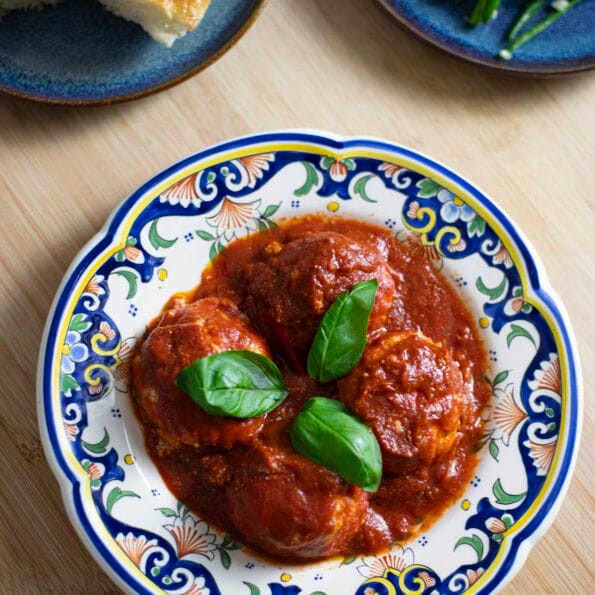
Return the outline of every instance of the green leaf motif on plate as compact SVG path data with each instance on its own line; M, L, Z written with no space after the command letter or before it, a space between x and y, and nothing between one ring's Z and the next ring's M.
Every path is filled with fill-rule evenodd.
M80 313L73 316L70 322L68 330L77 332L82 333L89 329L93 324L87 320L87 315Z
M504 370L500 372L494 377L492 384L492 386L495 386L503 382L507 379L509 375L509 371L508 370Z
M129 287L128 292L126 298L128 300L133 298L136 294L138 290L138 278L137 274L131 271L127 270L119 269L112 272L113 275L118 275L123 277L127 282Z
M484 234L486 226L485 220L477 214L467 223L467 232L469 237L480 236Z
M443 187L434 181L428 178L426 178L417 182L416 186L419 190L416 195L421 198L430 198L436 196Z
M109 435L106 429L104 427L104 434L103 438L99 441L95 443L91 443L81 440L82 446L89 452L96 454L101 454L107 452L107 446L109 443Z
M521 337L528 339L535 346L535 341L530 333L524 328L519 325L515 324L511 324L511 330L507 336L506 341L509 348L514 339Z
M503 294L507 285L507 280L505 276L498 286L491 288L487 287L480 276L476 281L476 286L477 290L488 297L490 301L494 301L501 297Z
M61 373L60 374L60 390L65 396L70 397L73 390L80 390L80 385L72 375Z
M484 551L484 547L483 543L481 539L478 535L474 535L471 537L463 537L458 540L455 544L454 549L456 550L459 546L463 545L467 545L473 548L476 553L478 561L482 559Z
M495 440L490 440L489 443L489 452L493 459L497 461L498 461L499 450L500 450Z
M164 248L168 248L172 246L177 242L177 238L170 240L164 238L158 233L157 228L158 219L155 219L151 224L149 231L148 237L151 244L155 249Z
M107 498L106 505L106 510L108 514L111 514L112 509L115 504L120 500L127 497L133 497L140 498L140 496L134 492L122 489L118 487L114 487L110 492Z
M174 517L178 516L177 512L170 508L165 507L161 508L154 509L160 512L167 518Z
M496 499L496 502L501 505L508 505L516 503L522 501L526 496L526 492L519 494L511 494L505 491L502 486L500 479L497 479L492 488L492 491Z
M199 238L206 241L212 241L216 239L214 235L207 231L203 230L196 230L196 233Z
M364 201L373 203L377 202L368 195L366 191L366 185L374 176L370 174L362 176L358 179L354 185L353 189L354 193L359 195Z
M319 179L319 175L315 167L311 163L304 161L302 164L306 170L306 179L303 185L294 191L294 196L301 197L307 195L311 190L315 188L318 183Z
M243 581L243 585L244 583L250 590L250 594L248 595L260 595L261 592L259 588L255 585L249 582Z

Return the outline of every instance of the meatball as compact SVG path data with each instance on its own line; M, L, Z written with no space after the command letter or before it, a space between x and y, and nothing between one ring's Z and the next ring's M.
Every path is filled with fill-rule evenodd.
M230 449L234 444L247 444L257 435L263 424L263 416L242 420L210 416L187 395L174 385L175 378L180 371L198 359L227 350L248 350L269 356L267 344L253 329L248 319L231 300L210 297L166 310L143 342L133 361L133 390L141 418L158 428L161 437L167 441L195 446L217 446Z
M349 542L359 530L365 520L368 495L359 488L346 482L335 474L292 451L290 446L283 447L279 445L269 447L259 444L257 448L248 451L244 461L237 464L235 476L227 490L227 505L231 522L243 541L270 555L294 561L311 561L344 553Z
M313 337L326 310L339 295L351 289L356 283L376 278L379 283L369 325L370 333L383 327L391 307L394 295L394 284L387 264L379 252L375 249L335 232L317 232L295 239L284 245L274 242L265 247L265 260L252 266L247 275L248 294L247 305L248 313L256 323L262 322L269 339L277 345L292 364L301 359L310 347Z
M460 426L469 406L468 390L458 364L452 357L450 351L417 332L392 332L384 334L366 348L361 362L347 377L339 381L337 398L342 401L373 430L380 444L383 455L383 463L385 471L397 473L421 464L426 465L451 452L460 439Z

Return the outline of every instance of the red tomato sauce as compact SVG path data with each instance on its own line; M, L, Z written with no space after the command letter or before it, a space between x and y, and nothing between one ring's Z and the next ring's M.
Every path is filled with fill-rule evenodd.
M377 553L428 528L462 493L474 473L483 427L481 414L490 397L487 358L472 316L460 297L419 246L402 242L383 228L348 219L315 215L281 221L278 226L231 243L204 271L199 287L187 296L173 297L163 315L151 324L132 362L133 396L149 452L172 493L198 515L260 554L287 562L313 561L329 557ZM271 357L281 370L290 394L280 406L259 418L240 420L210 416L172 383L177 373L198 358L227 349L250 349ZM290 423L308 398L316 394L338 399L371 428L379 441L383 457L383 478L378 492L368 493L294 451L289 440ZM367 345L360 363L348 376L322 385L307 375L305 363L308 349L322 316L334 299L360 281L375 278L379 283L369 325Z

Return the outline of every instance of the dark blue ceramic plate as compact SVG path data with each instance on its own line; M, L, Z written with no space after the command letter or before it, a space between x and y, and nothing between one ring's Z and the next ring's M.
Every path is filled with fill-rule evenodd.
M427 42L452 55L471 62L503 71L533 76L558 75L595 68L595 0L584 0L570 12L545 31L515 52L513 59L507 62L498 59L498 53L505 43L506 36L512 24L526 5L526 0L503 0L498 18L487 24L473 29L466 24L466 18L472 10L476 0L464 0L458 3L451 0L378 0L402 25Z
M96 0L67 0L62 4L39 11L17 11L9 13L0 22L0 91L26 98L51 103L87 105L126 101L164 89L189 77L210 64L232 46L254 20L266 0L213 0L197 30L180 39L169 49L157 43L137 25L108 13Z

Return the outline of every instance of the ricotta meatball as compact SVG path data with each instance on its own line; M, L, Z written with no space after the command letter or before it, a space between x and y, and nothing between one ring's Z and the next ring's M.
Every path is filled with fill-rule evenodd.
M236 444L248 444L259 432L263 423L264 416L242 420L210 416L186 394L175 386L174 381L178 373L196 360L212 354L228 350L248 350L269 356L267 344L253 329L248 319L232 301L222 298L209 297L165 311L143 342L133 362L134 395L142 418L157 427L162 438L169 442L198 446L217 446L229 449Z
M338 383L338 397L373 430L381 446L385 471L396 473L420 465L428 465L452 452L460 439L460 428L469 408L468 389L458 365L452 357L450 351L417 332L391 332L382 335L367 348L359 365L345 378Z
M276 558L289 559L293 561L311 561L340 554L345 551L349 542L359 530L365 520L367 505L367 494L359 488L346 482L335 474L292 451L289 445L284 448L276 445L269 448L261 444L246 453L245 460L237 462L235 476L227 489L227 505L231 521L243 541Z
M262 321L263 330L292 363L302 358L309 348L323 315L334 300L359 282L376 278L379 283L369 325L370 333L383 327L391 307L394 295L394 284L386 261L374 248L355 241L342 234L327 231L309 234L291 241L285 245L274 242L265 247L266 255L263 262L252 265L247 275L248 292L247 307L253 321Z

